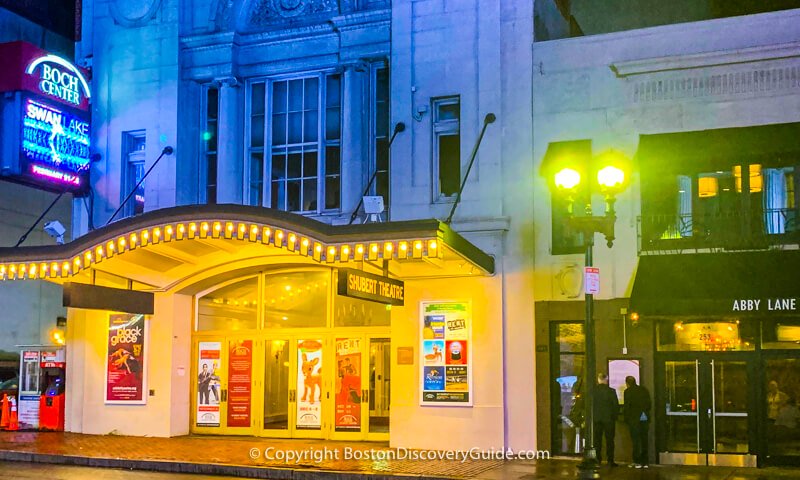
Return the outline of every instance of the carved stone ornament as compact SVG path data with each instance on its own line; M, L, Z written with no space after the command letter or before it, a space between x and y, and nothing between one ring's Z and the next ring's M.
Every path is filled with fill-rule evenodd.
M251 8L248 17L248 25L253 26L266 25L275 23L285 19L293 19L301 16L328 13L338 13L339 8L337 0L254 0L251 4Z
M154 18L161 4L161 0L112 0L110 3L110 13L115 22L120 25L131 28L145 25Z

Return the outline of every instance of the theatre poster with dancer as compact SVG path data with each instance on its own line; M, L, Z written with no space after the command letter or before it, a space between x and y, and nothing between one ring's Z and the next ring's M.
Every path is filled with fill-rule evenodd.
M420 404L424 406L472 406L472 333L472 311L470 302L441 301L443 302L421 302L420 313Z
M361 384L362 338L336 338L336 365L337 371L335 401L335 425L336 431L358 431L361 427L361 402L362 388Z
M296 429L317 430L321 428L322 373L323 369L322 361L323 357L322 340L298 340L297 348L298 362L297 376Z
M145 352L147 328L147 323L144 315L138 314L116 314L109 317L109 324L107 348L107 360L105 380L106 388L104 402L108 404L146 404L146 377Z
M196 427L220 427L221 366L221 356L222 342L199 342L198 347L196 418Z

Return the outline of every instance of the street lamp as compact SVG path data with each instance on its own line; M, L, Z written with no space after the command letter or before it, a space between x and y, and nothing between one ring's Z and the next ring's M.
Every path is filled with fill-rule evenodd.
M603 233L608 247L612 247L615 238L614 229L616 218L614 206L617 194L625 188L628 180L628 161L624 155L614 150L610 150L592 159L589 165L569 158L553 176L553 183L558 194L567 198L568 223L571 230L582 232L585 249L585 267L593 267L594 233ZM593 411L593 392L595 385L596 371L593 312L593 294L586 292L585 297L585 352L586 356L584 382L584 416L585 420L583 458L578 466L579 478L599 478L597 453L594 446ZM595 186L605 197L606 208L602 216L593 215L591 200ZM572 209L575 197L580 188L584 189L586 201L584 216L574 216ZM597 185L587 181L582 185L582 172L596 172Z

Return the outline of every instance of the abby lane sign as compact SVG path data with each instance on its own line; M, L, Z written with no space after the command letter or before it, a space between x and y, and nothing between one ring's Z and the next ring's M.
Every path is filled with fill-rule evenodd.
M350 269L339 269L338 294L340 295L357 298L389 305L400 306L404 306L404 283L401 281L366 273L358 270Z

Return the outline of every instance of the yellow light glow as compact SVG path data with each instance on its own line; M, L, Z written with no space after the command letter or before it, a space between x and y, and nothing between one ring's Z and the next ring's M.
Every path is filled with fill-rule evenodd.
M219 222L215 222L213 226L214 230L218 232L219 231L223 228Z
M284 236L284 235L283 231L277 231L276 236L279 240L282 240Z
M77 269L81 266L81 262L80 258L75 258L73 261L73 263L75 267L75 269Z
M621 169L612 165L608 165L597 172L598 183L602 186L608 188L616 188L622 185L625 179L625 172Z
M430 240L428 246L430 251L431 250L436 250L438 245L437 246L437 242L434 240Z
M123 250L126 244L126 241L124 237L120 237L118 240L119 249L122 250Z
M399 250L404 253L407 251L408 247L408 246L407 242L400 242L399 246Z
M91 262L92 258L92 256L91 252L87 251L84 255L84 258L86 262L87 263Z
M99 246L95 248L96 256L99 258L103 256L104 255L104 251L102 246Z
M376 244L372 244L370 248L372 253L377 253L378 251L378 245Z
M364 250L364 249L363 245L360 244L356 246L356 253L361 254L363 254Z
M334 247L329 247L328 252L328 256L333 257L335 256L336 252L336 248Z
M414 244L414 249L417 250L421 250L422 248L422 242L420 241L416 241Z
M183 224L179 224L178 226L178 230L181 234L185 232L185 226Z
M234 228L233 224L231 222L227 222L226 225L226 229L228 232L232 232Z
M138 240L138 236L134 233L130 235L130 242L131 246L135 246Z
M309 241L307 238L303 238L301 242L301 245L306 248L307 248L310 242Z
M345 258L349 257L350 252L350 248L347 246L343 246L341 252L342 257Z
M62 271L66 272L64 273L69 273L71 267L69 262L63 262L62 267Z
M203 222L201 225L201 229L204 233L205 232L209 230L209 225L207 222Z
M389 242L386 242L384 245L384 250L387 252L392 252L393 250L393 244Z
M145 240L145 241L149 239L149 232L146 230L144 230L141 235L142 239Z
M56 272L59 270L59 266L57 263L53 262L51 265L51 270L52 272Z
M571 168L565 168L560 171L556 173L554 178L556 186L563 189L569 190L575 188L579 184L581 180L581 176L579 172Z
M165 228L165 232L168 237L173 235L173 230L172 226L168 226Z
M241 234L243 234L245 232L246 228L247 227L243 224L239 224L238 228L238 232Z
M289 237L288 241L292 243L296 242L296 235L294 234L290 234Z
M107 250L110 254L114 252L115 248L115 244L113 241L109 241L106 245Z
M318 254L319 253L322 251L322 245L320 244L315 244L315 250Z
M195 232L197 229L197 227L195 223L190 223L189 225L189 229L191 232Z
M251 228L251 233L252 235L256 235L258 232L258 226L256 225L252 225Z
M698 177L698 198L707 198L716 196L718 193L718 181L716 177Z

